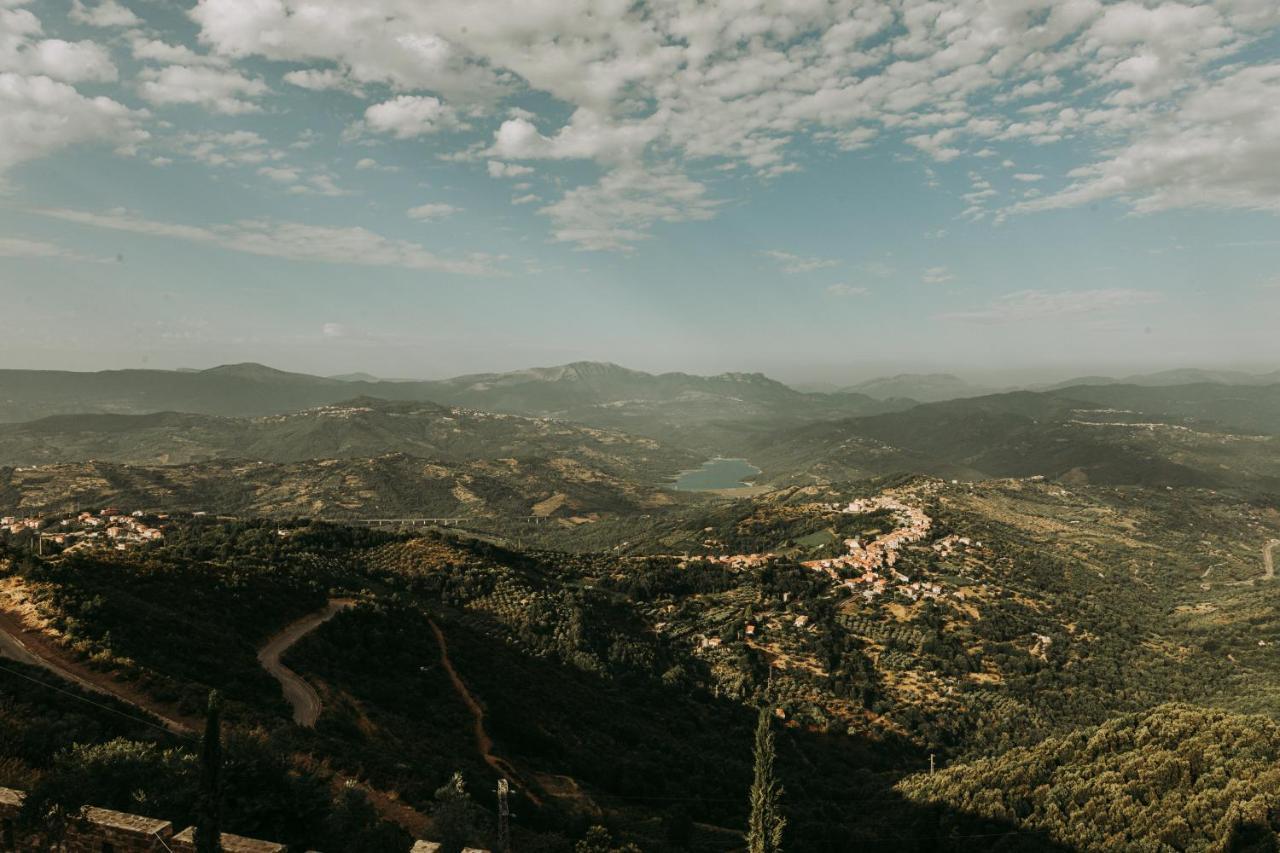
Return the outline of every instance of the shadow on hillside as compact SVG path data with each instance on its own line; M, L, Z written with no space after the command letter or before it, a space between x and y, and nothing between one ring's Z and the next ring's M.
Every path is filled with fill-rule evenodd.
M736 851L745 846L732 832L746 825L746 794L751 783L754 712L742 704L641 677L605 679L547 658L532 657L493 637L482 617L451 615L442 621L456 668L485 706L486 725L498 752L528 771L566 779L574 798L548 798L542 809L524 801L513 807L523 826L579 838L593 822L645 839L645 851ZM892 784L905 771L928 766L928 756L900 738L877 741L778 727L778 773L786 788L787 849L816 853L859 851L1070 851L1043 834L934 805L911 802L895 791Z

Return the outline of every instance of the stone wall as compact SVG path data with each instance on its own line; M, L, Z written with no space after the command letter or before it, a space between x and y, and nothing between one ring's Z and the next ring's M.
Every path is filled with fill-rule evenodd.
M39 838L19 838L15 823L24 797L21 791L0 787L0 850L4 853L49 853L52 849L60 853L194 853L194 826L175 834L170 822L93 807L84 808L82 818L69 826L64 841L56 847L51 847ZM285 853L286 847L281 844L223 833L221 843L224 853ZM431 841L418 841L409 853L437 853L441 846ZM488 851L473 850L468 853L488 853Z

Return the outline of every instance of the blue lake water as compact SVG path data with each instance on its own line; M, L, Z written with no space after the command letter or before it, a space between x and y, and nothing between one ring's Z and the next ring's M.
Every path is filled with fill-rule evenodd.
M682 472L675 481L674 489L684 491L701 491L737 488L750 485L745 481L759 474L760 470L744 459L736 458L715 458L703 463L701 468Z

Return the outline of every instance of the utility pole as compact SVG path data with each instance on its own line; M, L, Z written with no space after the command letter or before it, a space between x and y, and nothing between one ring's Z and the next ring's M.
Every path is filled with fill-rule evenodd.
M930 775L933 775L935 768L935 754L931 752L929 756L929 760L930 770L929 768Z
M509 789L508 779L503 778L498 781L497 793L498 797L498 845L500 853L509 853L510 848L509 809L508 797Z

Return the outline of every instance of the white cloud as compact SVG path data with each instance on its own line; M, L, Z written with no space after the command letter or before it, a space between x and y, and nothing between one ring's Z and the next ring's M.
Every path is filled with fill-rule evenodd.
M1037 182L1043 179L1044 175L1036 173L1015 173L1013 176L1014 179L1021 182Z
M840 297L851 297L868 295L870 291L867 287L856 286L845 283L839 283L828 286L827 291L830 295Z
M948 318L983 324L1002 324L1087 315L1116 311L1136 306L1152 304L1162 300L1157 292L1132 289L1098 289L1094 290L1052 292L1041 290L1026 290L1008 294L995 301L986 308L973 311L952 313L943 316Z
M1076 181L1059 192L1015 205L1013 211L1028 212L1075 206L1114 197L1122 198L1140 213L1176 208L1209 207L1280 210L1280 103L1280 63L1241 69L1197 88L1176 109L1151 122L1134 140L1112 151L1106 159L1071 172Z
M542 200L541 197L535 194L530 193L523 195L514 197L510 200L512 205L523 205L537 202Z
M34 74L43 74L58 80L71 83L86 82L109 82L117 80L117 70L105 48L95 43L87 41L70 42L59 39L44 39L29 46L24 52L25 61L23 71Z
M552 137L543 136L531 121L521 115L504 121L495 132L492 146L485 152L488 156L515 160L538 159L594 159L611 162L634 161L661 132L661 124L656 121L617 123L588 108L578 108L567 124Z
M400 268L475 276L502 274L494 265L497 259L490 255L474 254L462 259L443 258L412 242L389 239L361 227L335 227L269 220L246 220L206 227L148 220L121 208L99 213L67 209L36 209L36 213L83 225L207 244L238 252L300 261Z
M493 178L514 177L531 173L533 169L527 166L490 160L487 164L487 169L489 176Z
M784 273L790 274L805 273L836 266L839 262L837 260L802 256L780 250L774 249L761 252L761 254L770 258L777 264Z
M365 157L358 160L355 165L356 170L361 171L397 172L401 170L398 166L384 165L372 158Z
M458 212L460 208L444 203L428 203L408 209L406 214L411 218L420 220L431 221L449 217Z
M523 3L378 0L199 0L190 15L200 27L200 40L223 58L258 57L320 66L291 72L289 81L316 86L385 85L406 97L447 102L458 123L490 117L504 95L536 91L571 109L566 122L559 114L510 111L489 142L454 155L508 161L581 158L595 160L611 175L645 171L676 175L702 164L772 176L797 169L805 138L850 150L888 135L941 162L994 155L996 141L1041 145L1074 138L1091 147L1112 146L1116 157L1141 140L1167 149L1183 128L1169 118L1194 96L1205 76L1229 61L1256 62L1241 50L1280 22L1280 14L1268 0L1225 0L1199 4L1036 0L875 3L844 0L748 4L671 2L621 5L605 14L586 0ZM1214 170L1198 165L1186 192L1149 192L1153 205L1193 204L1202 188L1215 203L1252 206L1278 197L1268 180L1249 192L1246 177L1265 152L1266 119L1259 119L1243 139L1251 165ZM1097 175L1081 174L1059 204L1120 192L1143 177L1136 149L1131 163L1095 164ZM451 126L429 111L420 117L389 114L367 128L408 139ZM1220 139L1203 141L1205 163L1220 155L1228 130L1218 129ZM620 231L645 232L627 204ZM980 199L969 200L967 218L982 219L988 209Z
M271 148L264 137L253 131L239 130L226 132L209 131L181 133L164 139L163 143L174 152L214 167L247 166L258 166L279 161L285 157L284 152Z
M197 53L186 46L167 43L162 40L135 35L129 46L134 57L140 61L189 66L201 65L224 66L229 64L224 57Z
M70 86L43 76L28 77L0 71L0 176L15 165L72 145L91 142L106 142L127 149L146 138L147 134L138 127L144 115L106 97L87 98Z
M332 175L322 172L308 175L303 183L294 183L289 186L288 192L297 195L316 195L332 197L348 196L350 192L338 186L335 179Z
M132 27L142 23L135 14L116 0L108 0L88 6L80 0L73 0L70 15L72 20L99 28Z
M268 92L268 86L261 80L247 77L235 70L177 65L171 65L160 69L146 68L139 75L141 82L139 92L148 102L159 105L189 104L202 106L218 113L233 115L260 111L261 108L250 99L260 97Z
M296 168L286 167L274 167L269 166L258 169L258 174L274 182L284 184L295 184L299 179L299 173Z
M459 127L461 123L452 108L435 97L402 95L390 100L367 107L364 116L364 125L372 131L391 134L398 139L408 139L437 132L444 129Z
M921 281L926 284L934 285L938 284L942 284L954 279L954 275L944 266L936 266L925 269L922 274Z
M562 199L541 209L553 222L553 235L556 240L575 243L580 249L602 251L632 251L635 243L648 238L655 222L675 223L711 219L719 203L707 198L705 186L677 172L652 172L637 166L623 166L604 175L598 183L569 190Z
M459 17L470 17L470 11L448 2L400 4L392 0L353 3L342 0L200 0L189 14L201 28L200 39L222 55L238 58L256 54L274 60L301 62L316 60L334 64L357 84L385 84L398 91L431 90L449 98L457 96L490 102L511 89L508 75L480 61L465 47L441 34L442 27L452 28ZM521 35L513 10L481 9L480 14L494 16L483 28L505 27L513 38Z
M287 72L283 76L283 80L292 85L302 88L315 91L333 90L347 92L358 97L364 97L364 89L341 70L335 69L305 69Z
M110 263L113 259L86 256L53 243L17 237L0 237L0 257L9 258L20 258L61 259L99 263Z

